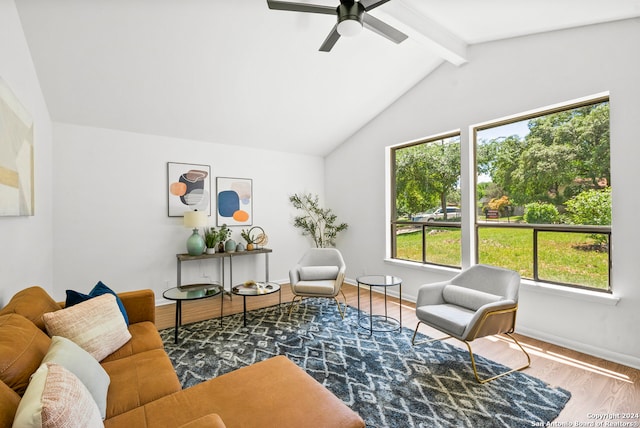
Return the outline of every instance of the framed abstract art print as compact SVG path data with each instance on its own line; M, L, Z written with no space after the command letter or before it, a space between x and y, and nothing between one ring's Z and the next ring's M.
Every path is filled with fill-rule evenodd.
M217 177L217 226L225 224L229 226L243 226L252 225L253 218L252 217L253 200L252 191L252 179L243 178Z
M185 211L206 211L209 217L211 214L211 197L210 166L207 165L167 162L167 184L168 206L168 215L171 217L183 217Z

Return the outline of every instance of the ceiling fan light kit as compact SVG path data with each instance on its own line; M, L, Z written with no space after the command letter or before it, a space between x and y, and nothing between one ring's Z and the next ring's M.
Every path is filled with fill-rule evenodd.
M337 18L337 22L321 46L319 51L329 52L341 36L350 37L358 35L361 31L363 26L384 37L392 41L397 44L405 40L407 35L374 17L368 14L369 11L385 3L390 0L362 0L358 1L350 0L340 0L340 5L335 8L328 6L301 3L285 2L277 0L267 0L268 8L276 10L280 10L335 15Z
M362 17L365 11L363 6L358 2L352 2L350 6L343 3L338 6L337 11L338 20L337 27L337 31L341 36L350 37L358 35L362 30Z

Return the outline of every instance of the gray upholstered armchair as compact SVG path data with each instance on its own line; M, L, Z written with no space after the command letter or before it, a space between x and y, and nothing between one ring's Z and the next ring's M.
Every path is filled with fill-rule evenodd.
M294 295L294 297L290 305L290 315L296 301L308 297L322 297L334 299L338 307L338 311L343 319L346 311L346 298L341 288L345 277L346 265L340 252L334 248L310 248L289 273L291 289ZM341 307L340 303L337 298L338 294L341 294L344 301L344 311Z
M514 271L486 265L475 265L465 270L450 280L424 285L419 289L416 304L416 315L419 320L412 339L414 345L419 326L422 323L441 331L449 336L428 341L455 338L466 343L470 355L473 371L478 382L484 383L513 372L529 367L531 358L513 335L515 327L520 281L520 275ZM520 348L527 358L527 364L484 380L479 377L470 343L475 339L496 334L505 334Z

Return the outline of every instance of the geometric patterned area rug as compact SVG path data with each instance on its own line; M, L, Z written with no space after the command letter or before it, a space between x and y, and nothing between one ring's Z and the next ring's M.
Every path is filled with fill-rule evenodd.
M570 398L570 393L563 389L550 387L540 380L519 371L485 384L476 383L467 351L439 341L411 346L412 330L405 328L398 332L367 334L357 329L357 309L349 307L344 322L340 317L334 302L327 299L307 299L288 317L288 306L283 305L282 310L275 306L249 312L245 328L241 314L230 315L221 319L213 319L182 326L179 331L180 344L174 344L174 328L159 331L183 388L277 355L285 355L331 391L364 419L368 427L474 427L520 427L543 426L557 417ZM503 366L477 355L476 364L481 376L487 376L506 370Z

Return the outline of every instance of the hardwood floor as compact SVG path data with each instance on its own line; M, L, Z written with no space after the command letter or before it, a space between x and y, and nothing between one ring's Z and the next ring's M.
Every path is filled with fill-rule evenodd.
M556 422L570 422L575 426L592 423L602 422L591 417L592 414L640 413L640 370L635 369L520 335L516 335L531 357L531 366L523 371L552 385L561 387L571 392L572 397ZM514 367L525 363L524 356L514 345L505 339L492 337L473 341L474 352L492 360ZM220 298L214 298L182 303L183 325L220 315ZM159 329L173 327L175 320L175 304L156 307L156 324ZM412 302L403 301L401 305L403 326L412 329L416 327L415 306ZM247 310L278 304L278 293L271 295L247 299ZM242 298L234 295L232 300L225 296L224 315L242 312ZM357 307L357 287L345 284L343 290L350 306ZM384 301L382 296L374 292L373 311L379 313L384 310ZM615 418L607 419L610 423L621 422L630 422L635 424L629 426L640 427L640 418L623 419ZM388 297L390 315L396 314L399 304L398 299ZM441 333L422 325L419 331L432 337L442 337ZM287 284L282 289L282 302L289 302L293 297ZM448 343L466 349L460 342L450 339ZM361 290L361 299L365 297L365 290Z

